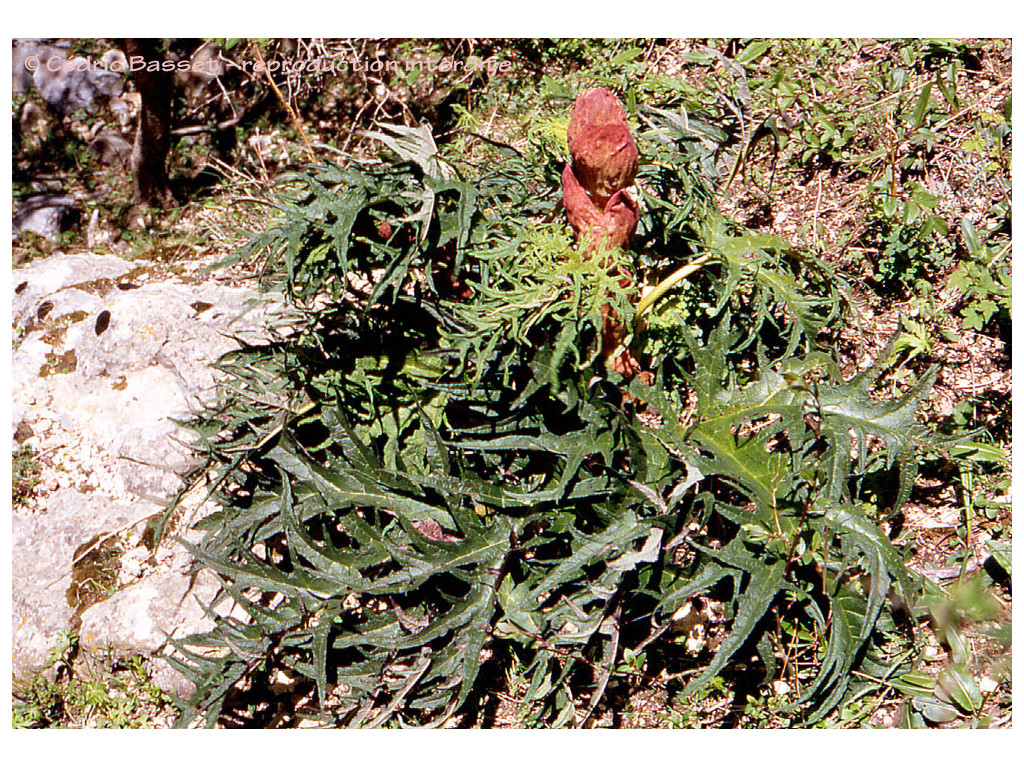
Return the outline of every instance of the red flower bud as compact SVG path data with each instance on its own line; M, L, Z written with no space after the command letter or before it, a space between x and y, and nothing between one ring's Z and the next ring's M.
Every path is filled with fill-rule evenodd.
M573 161L563 169L563 200L568 220L578 241L589 239L589 247L626 248L635 234L639 218L637 205L624 189L633 184L638 168L638 150L628 127L622 105L611 91L599 87L577 97L568 128L568 144ZM600 309L604 319L601 331L600 353L607 361L627 335L627 329L609 304ZM622 375L635 375L641 368L628 349L609 364ZM611 267L625 289L634 281L621 266Z
M578 239L582 239L589 234L594 246L603 245L608 248L627 246L635 234L639 218L636 203L622 190L617 191L606 203L603 210L597 208L590 196L577 179L571 167L567 165L563 172L563 200L568 220Z
M596 88L577 97L568 128L568 142L576 177L598 207L602 207L619 190L632 184L638 169L638 151L627 124L624 110L616 96L606 88Z

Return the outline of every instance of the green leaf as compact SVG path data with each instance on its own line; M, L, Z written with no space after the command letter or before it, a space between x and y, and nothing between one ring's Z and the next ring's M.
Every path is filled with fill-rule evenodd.
M867 606L857 641L860 645L868 639L875 626L894 579L904 595L911 594L909 574L902 558L879 528L864 518L852 507L837 506L825 510L824 518L830 528L845 534L843 541L844 552L849 555L859 553L863 558L864 566L870 581Z
M953 706L930 696L917 696L912 699L912 705L928 720L934 723L940 724L950 722L960 717L960 712Z
M935 690L938 697L952 702L963 712L971 714L977 713L983 704L984 698L974 677L963 664L951 664L939 673Z
M972 459L976 461L985 461L1005 465L1008 459L1003 448L997 445L980 443L973 441L964 441L957 443L950 448L950 453L958 457Z
M546 592L580 574L584 567L612 553L624 552L631 545L633 540L644 533L643 523L636 518L630 509L626 508L621 510L622 514L612 521L606 528L594 535L578 534L574 539L573 552L568 556L560 559L555 567L530 590L527 600L535 602Z
M961 219L960 224L966 247L972 258L978 259L982 259L984 255L982 242L978 234L970 220L965 217Z
M934 676L921 671L912 671L899 676L893 680L893 686L901 693L907 696L926 696L930 694L934 691L936 680Z
M728 568L716 562L705 562L697 575L689 579L679 579L669 582L660 594L659 607L664 614L671 615L696 595L708 591L715 585L726 578L732 578L734 585L741 576L742 570Z
M777 594L781 591L785 582L784 575L785 564L780 561L771 566L763 566L751 571L750 582L740 595L738 609L729 633L718 649L710 664L702 670L684 689L683 696L691 695L720 672L727 662L745 643Z
M923 187L914 183L910 197L913 201L923 208L930 209L936 207L940 201L938 197L930 193Z
M475 597L475 610L456 640L455 645L459 652L461 684L455 706L459 707L464 703L475 688L476 681L480 666L480 656L484 647L491 638L492 618L497 602L495 586L501 574L499 568L507 551L490 563L490 578L480 585L480 591Z
M625 50L613 57L610 62L613 67L617 67L634 60L643 53L643 49L638 47L633 47Z
M1012 577L1012 542L1008 540L988 540L987 545L992 557L996 562L1008 575Z
M912 115L912 125L913 129L919 128L923 125L928 112L932 86L932 82L928 81L922 89L915 104Z
M743 64L748 64L762 57L769 49L774 41L770 40L761 40L749 43L735 58L736 63Z

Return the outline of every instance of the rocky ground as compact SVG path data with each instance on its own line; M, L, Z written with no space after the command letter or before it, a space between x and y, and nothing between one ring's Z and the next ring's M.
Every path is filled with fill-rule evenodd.
M191 557L170 537L154 548L147 536L148 524L164 511L166 500L180 490L179 474L194 465L186 444L193 438L174 421L186 418L212 394L217 374L211 362L237 344L235 337L260 336L280 307L262 306L244 312L255 295L252 281L228 272L199 273L212 259L189 249L164 263L104 247L104 234L94 218L82 226L92 250L39 257L33 249L17 246L11 286L14 330L12 430L15 450L25 449L37 471L32 489L13 509L13 668L22 680L42 669L62 630L76 628L84 656L97 659L136 653L154 655L170 634L185 635L204 625L200 603L212 600L217 584L211 573L193 574ZM865 179L821 169L809 175L783 174L786 157L775 158L765 144L748 159L721 200L723 211L740 222L780 235L823 256L858 288L858 318L845 335L848 371L876 356L899 327L900 318L918 311L911 300L880 299L860 284L871 272L870 255L856 245L870 201ZM962 329L954 314L961 297L945 285L945 274L937 276L935 308L951 338L934 333L934 347L910 365L941 364L941 373L926 416L934 424L949 416L956 404L969 399L990 404L992 424L1008 418L1012 385L1011 352L1000 338ZM939 580L960 569L949 564L967 547L966 570L974 570L988 555L984 534L961 541L962 505L953 483L934 466L926 467L902 521L904 536L919 542L911 566ZM965 216L978 224L994 202L1009 191L979 184L965 153L943 151L923 182L942 198L942 216L953 222ZM600 715L602 725L664 727L664 687L653 683L632 696L617 713L612 706ZM40 198L25 201L15 225L32 232L55 230L73 209L57 189L40 186ZM965 83L966 93L982 108L995 112L1010 83L1009 61L992 56ZM200 208L188 227L222 241L243 207L230 204ZM688 44L671 45L652 66L665 75L686 76ZM198 487L188 497L174 534L188 536L189 523L213 510ZM522 725L514 685L498 695L509 707L497 716L497 725ZM1000 662L1002 652L979 635L970 639L986 671ZM184 693L184 681L156 664L156 680L167 689ZM898 715L895 696L891 706L880 706L872 722L891 726ZM729 702L710 703L704 726L715 726ZM693 626L710 634L721 621L707 616ZM998 589L1002 615L1010 615L1011 592ZM835 88L853 89L852 70L841 72ZM104 162L117 167L129 145L123 144ZM971 136L955 122L950 131L961 145ZM878 52L869 50L850 67L867 66ZM988 494L1009 509L1009 490ZM945 653L935 644L934 672L942 668ZM90 151L98 155L102 137L88 135ZM21 117L23 131L35 113L27 109ZM236 191L247 181L232 171ZM992 717L998 725L1010 716L999 711ZM748 115L751 130L763 115ZM48 84L35 84L45 96Z
M179 636L199 630L206 620L200 603L209 603L216 593L217 581L209 572L192 573L192 557L169 536L154 548L149 529L181 487L180 474L194 466L188 444L194 437L179 425L213 395L217 374L212 364L240 340L264 337L280 306L256 301L255 291L227 274L197 275L201 262L176 277L152 263L99 253L54 254L13 270L13 431L16 449L29 449L38 475L31 493L13 510L13 673L24 680L43 668L60 632L70 626L78 629L82 652L97 657L157 653L170 635ZM185 498L175 532L189 537L189 523L213 510L200 488ZM173 691L185 692L184 682L165 665L157 668L156 682Z

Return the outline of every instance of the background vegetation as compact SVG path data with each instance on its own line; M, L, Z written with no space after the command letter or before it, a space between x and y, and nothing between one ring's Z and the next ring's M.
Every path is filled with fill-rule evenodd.
M422 61L397 73L302 71L273 77L228 67L218 94L192 100L175 90L169 179L178 206L136 231L131 184L83 155L64 119L38 144L16 133L15 197L42 174L53 174L72 192L90 191L117 250L167 262L232 253L232 270L288 297L297 315L276 346L244 350L221 364L231 377L222 401L196 422L222 506L196 556L224 577L226 596L246 607L251 623L230 621L178 648L177 662L200 686L178 722L230 725L568 725L712 727L1001 725L1008 722L1010 574L1010 48L1004 41L920 40L303 40L217 41L233 61ZM640 229L631 251L580 260L567 237L559 207L566 123L574 95L597 84L620 93L640 148ZM605 370L594 342L606 303L635 327L629 342L645 373L629 381ZM512 64L503 71L459 72L470 56ZM171 40L168 54L190 55L203 41ZM46 252L55 245L29 241L15 259ZM627 288L607 274L611 263L636 277ZM100 54L106 41L76 41L83 51Z

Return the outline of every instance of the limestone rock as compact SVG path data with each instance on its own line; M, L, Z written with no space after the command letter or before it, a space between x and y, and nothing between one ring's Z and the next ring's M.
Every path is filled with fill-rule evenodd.
M21 38L12 40L12 92L18 94L27 92L33 85L33 74L40 64L44 64L52 57L56 57L60 60L66 60L66 45L57 45L45 39L39 39Z
M52 298L63 289L79 285L86 286L100 280L112 280L127 274L135 265L131 262L109 254L70 254L56 253L46 258L33 262L28 266L15 270L12 274L12 283L14 287L13 308L13 320L15 327L24 331L28 329L47 299L52 303ZM70 300L70 296L59 296L60 301ZM61 309L61 314L68 314L72 309Z
M210 279L190 282L151 275L153 266L108 255L58 253L13 271L12 311L16 343L12 358L13 399L12 435L46 456L38 494L13 510L13 672L19 679L40 670L59 631L81 617L81 644L85 652L152 653L170 633L201 631L204 618L196 598L209 603L215 590L213 575L203 572L191 581L192 559L180 545L165 546L146 559L139 549L146 520L163 511L161 502L181 490L180 474L195 464L189 446L195 436L175 422L187 419L213 396L219 374L213 364L243 339L254 343L269 336L268 328L277 324L282 305L269 302L253 290ZM112 596L92 595L76 617L68 599L74 556L100 536L115 560L109 586ZM214 509L200 492L195 514L200 518ZM167 672L168 684L177 691L186 683Z
M33 195L19 205L14 216L14 228L17 233L32 232L46 237L53 238L76 225L82 216L75 199L65 195Z
M109 128L103 128L89 143L89 150L103 163L124 171L130 169L131 165L132 145L119 131Z
M167 280L138 286L128 280L139 265L110 256L91 259L80 255L56 255L15 272L14 321L26 335L13 356L14 404L12 429L25 421L31 426L35 414L49 410L62 428L85 436L104 451L118 468L125 490L140 495L169 494L177 490L179 473L191 468L193 461L187 446L192 437L174 422L188 417L213 396L216 374L211 364L237 345L231 334L243 334L261 324L265 308L243 317L254 294L250 289L226 287L213 282L192 285Z
M109 599L92 606L82 614L79 636L81 650L92 657L104 659L140 654L152 657L153 680L161 688L185 699L194 691L194 685L163 658L176 652L168 643L169 638L180 639L192 634L209 631L215 625L203 606L220 616L239 609L231 601L215 603L221 583L209 569L190 574L188 558L180 558L186 567L163 567L153 570L140 580L116 593Z
M83 57L67 58L66 46L53 44L42 40L20 39L13 42L13 88L16 93L25 92L31 82L49 104L64 115L70 115L77 110L95 111L100 102L120 94L124 90L125 79L123 75L103 68L100 63Z
M158 569L104 601L93 605L82 614L79 634L82 650L99 655L123 656L132 653L151 655L163 649L169 637L181 638L193 633L207 631L213 627L213 622L204 612L202 606L212 603L221 584L212 573L205 569L193 574Z
M160 509L157 505L139 500L134 502L120 501L105 494L84 494L73 488L60 488L48 497L45 514L38 515L14 513L12 517L12 668L16 676L25 676L42 668L59 632L71 624L75 614L65 597L71 584L73 554L97 534L118 529L135 521L157 513Z

